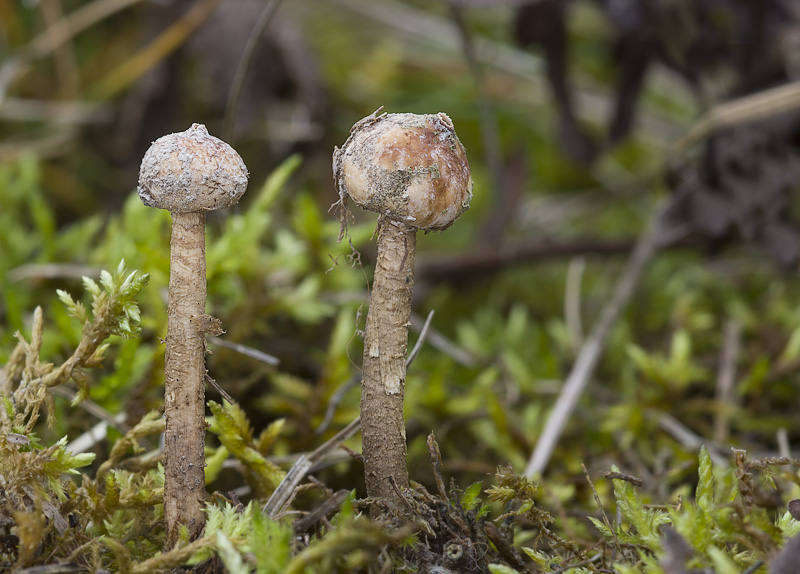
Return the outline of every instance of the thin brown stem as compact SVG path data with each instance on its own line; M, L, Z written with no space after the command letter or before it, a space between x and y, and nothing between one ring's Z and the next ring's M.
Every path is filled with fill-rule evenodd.
M205 237L205 212L174 213L171 243L171 269L170 273L165 375L165 413L166 423L164 453L165 480L164 501L164 514L167 527L168 547L172 547L177 540L181 526L187 526L191 540L199 535L204 525L204 506L205 502L204 469L205 402L204 397L205 355L204 334L191 325L191 317L204 315L206 294Z
M408 487L409 483L406 461L406 441L403 411L408 326L410 322L411 303L414 275L416 232L382 217L378 224L378 252L374 279L366 325L365 346L362 370L362 447L368 496L399 503L397 491L392 484L401 490Z

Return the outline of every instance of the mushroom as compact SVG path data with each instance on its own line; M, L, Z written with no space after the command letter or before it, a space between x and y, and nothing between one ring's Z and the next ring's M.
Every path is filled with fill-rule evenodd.
M400 490L409 486L406 462L406 442L403 409L408 328L411 309L416 238L416 230L442 230L448 227L468 208L472 195L472 182L465 150L456 134L451 120L447 115L381 114L377 112L353 125L350 136L341 149L335 149L333 161L334 178L346 219L347 197L363 208L379 213L377 228L377 258L365 332L361 395L362 447L368 496L398 503Z
M195 123L187 131L163 136L154 142L143 157L138 182L138 194L145 205L170 211L172 218L171 253L165 367L165 415L164 466L165 470L164 509L168 548L177 542L181 526L187 526L191 540L198 536L205 523L204 443L205 429L205 333L214 331L219 334L219 321L205 314L206 285L205 238L205 212L232 206L241 198L247 188L248 172L241 158L233 148L216 137L210 136L205 126Z

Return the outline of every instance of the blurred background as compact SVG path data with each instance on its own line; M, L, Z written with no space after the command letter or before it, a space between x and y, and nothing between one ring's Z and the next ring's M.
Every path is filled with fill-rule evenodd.
M411 479L431 481L425 436L434 429L442 449L445 474L461 480L484 480L502 463L523 472L576 359L610 301L617 301L605 329L596 334L603 356L569 416L545 473L566 478L559 500L588 496L579 465L606 470L613 461L644 477L661 476L677 484L689 475L701 442L723 458L733 444L763 455L787 451L799 439L800 293L797 281L800 112L800 6L790 0L572 0L0 0L0 363L9 357L18 330L27 336L34 307L41 304L46 318L43 357L62 362L80 339L80 328L56 299L56 288L83 298L80 277L116 267L120 260L152 278L141 297L143 336L115 340L103 370L92 372L91 412L69 407L69 391L56 404L59 426L41 433L74 438L103 418L111 420L110 441L162 401L170 220L168 213L143 207L135 193L139 162L152 140L199 122L238 149L251 173L249 190L238 207L208 216L209 313L221 318L226 334L210 343L209 374L246 410L255 432L284 417L283 432L268 454L279 460L314 448L358 415L361 339L374 253L374 215L359 212L340 244L330 154L347 139L351 124L381 107L387 112L448 113L468 153L475 183L473 206L450 230L420 237L411 345L430 311L435 311L421 351L408 373L406 409ZM346 456L320 475L332 486L363 485L360 466ZM239 476L222 472L211 489L236 489ZM226 341L269 354L280 363L230 349ZM629 296L616 300L619 277L630 279Z

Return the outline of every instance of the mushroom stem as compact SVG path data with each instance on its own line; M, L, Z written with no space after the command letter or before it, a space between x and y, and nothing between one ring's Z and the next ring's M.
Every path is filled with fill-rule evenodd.
M416 231L383 216L378 221L378 254L366 324L365 345L362 369L362 394L361 403L363 448L367 496L398 502L398 489L408 488L409 482L406 460L406 438L403 411L408 326L410 321L416 239Z
M191 539L197 538L205 524L204 443L205 425L204 420L205 334L191 325L191 317L205 314L206 284L205 241L205 212L183 213L172 213L173 223L172 227L167 336L165 364L165 414L166 424L164 450L165 484L164 509L168 547L172 547L178 539L181 525L186 525Z

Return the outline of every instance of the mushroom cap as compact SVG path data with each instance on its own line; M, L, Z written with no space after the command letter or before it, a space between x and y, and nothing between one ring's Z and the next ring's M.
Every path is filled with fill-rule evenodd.
M182 213L214 210L229 207L237 203L246 190L249 174L241 157L230 145L209 134L204 125L195 123L187 131L166 135L156 140L144 155L140 169L138 184L138 194L145 205L168 210L174 213Z
M457 136L450 118L444 113L426 115L394 114L372 115L354 125L350 136L341 149L334 153L334 173L342 200L348 197L361 207L381 214L410 228L426 230L438 230L448 228L459 215L469 208L473 185L465 150Z

